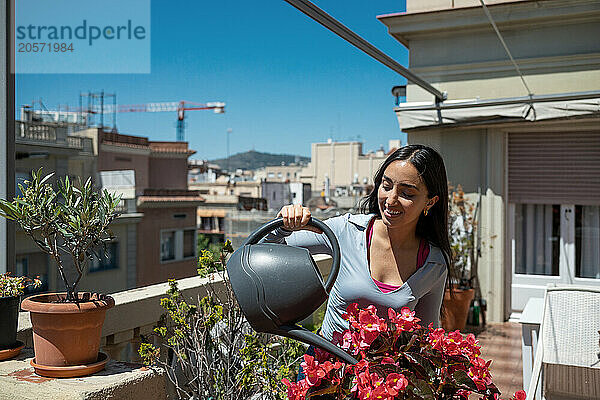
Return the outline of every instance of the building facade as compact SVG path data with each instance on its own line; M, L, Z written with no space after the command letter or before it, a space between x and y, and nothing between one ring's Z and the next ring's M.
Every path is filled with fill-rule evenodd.
M93 139L84 135L80 136L72 124L37 121L16 121L15 128L16 156L16 174L17 195L21 194L17 185L31 178L31 172L43 167L43 174L55 173L49 182L56 184L57 180L67 177L74 182L90 178L96 181L97 165L97 157ZM108 245L106 256L101 260L92 260L79 285L80 290L92 290L108 293L123 290L135 286L128 275L132 258L130 254L133 248L133 261L135 262L136 247L135 230L140 216L135 213L129 213L122 207L123 214L113 222L111 229L117 239ZM53 260L38 248L35 243L18 227L16 233L16 263L12 272L17 275L39 276L42 281L41 291L63 291L64 286ZM66 259L66 266L70 265Z
M600 2L587 0L487 1L489 11L519 67L526 85L513 66L479 2L474 0L407 0L407 12L377 17L388 27L390 34L410 50L410 69L448 95L448 100L436 105L430 94L413 84L408 84L406 102L396 108L400 128L407 133L409 143L424 143L438 149L444 157L450 182L461 185L480 206L478 240L480 254L478 275L482 296L488 302L488 321L501 321L519 313L530 297L541 297L548 283L574 283L598 286L600 278L600 101Z
M338 142L331 140L325 143L311 143L311 162L300 172L300 181L311 184L312 189L317 196L326 190L334 191L338 189L338 196L361 195L373 184L373 176L390 151L400 146L400 140L390 140L388 152L381 149L375 152L363 153L362 143L353 141L347 142ZM333 196L333 192L324 196Z
M135 234L137 242L136 249L136 262L130 265L129 275L131 279L135 276L135 287L150 285L172 279L178 279L195 275L197 269L196 228L196 207L205 201L198 191L188 190L187 186L188 172L188 157L195 152L189 149L186 142L160 142L150 141L144 137L125 135L97 130L98 167L99 171L132 171L135 182L135 212L141 215Z

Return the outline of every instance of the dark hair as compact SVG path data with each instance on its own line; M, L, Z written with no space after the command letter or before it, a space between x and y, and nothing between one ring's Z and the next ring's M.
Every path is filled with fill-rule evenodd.
M416 168L428 191L428 197L431 198L437 195L440 199L430 208L427 216L421 214L417 223L416 234L442 250L448 269L448 283L454 275L448 229L448 185L446 172L443 160L439 153L427 146L416 144L412 144L401 147L389 155L377 171L374 178L374 187L370 194L363 198L359 206L360 212L376 214L381 217L378 201L378 191L382 182L384 171L393 161L408 161Z

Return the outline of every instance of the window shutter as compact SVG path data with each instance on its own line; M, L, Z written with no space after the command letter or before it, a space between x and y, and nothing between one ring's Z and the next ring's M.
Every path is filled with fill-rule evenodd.
M566 132L512 132L508 134L508 187L509 201L515 203L560 204L600 205L600 130L596 131Z

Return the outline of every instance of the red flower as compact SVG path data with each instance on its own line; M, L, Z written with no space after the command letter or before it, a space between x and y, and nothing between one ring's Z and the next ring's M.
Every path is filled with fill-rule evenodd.
M342 318L349 321L351 325L352 324L358 322L358 312L359 314L358 308L358 304L356 303L351 303L347 308L345 314L342 314Z
M395 324L396 328L396 332L405 331L413 331L421 326L417 323L419 323L421 319L415 317L415 312L411 311L408 307L403 307L398 315L392 308L388 308L388 316L390 321Z
M312 356L305 354L303 357L305 361L300 364L306 377L305 380L308 385L311 386L319 385L321 383L321 379L326 376L326 372L323 366L319 365L319 362L315 360Z
M287 387L287 394L289 400L304 400L309 387L304 380L297 382L292 383L287 379L285 378L281 380Z
M485 361L478 357L472 361L472 365L469 369L468 374L472 379L478 388L479 389L485 389L487 385L492 384L491 375L489 372L489 365L491 364L491 360L486 363Z
M519 390L513 395L513 399L516 400L526 400L526 392L523 390Z
M337 345L343 349L347 351L351 349L352 347L353 342L352 337L352 333L348 330L347 329L344 333L334 332L333 335L333 343Z
M389 373L386 379L386 385L388 390L390 394L394 396L398 394L399 392L405 390L408 385L408 381L403 374L395 373Z

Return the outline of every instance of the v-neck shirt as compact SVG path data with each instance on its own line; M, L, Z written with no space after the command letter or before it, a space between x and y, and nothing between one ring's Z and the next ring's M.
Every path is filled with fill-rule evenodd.
M428 242L423 238L421 238L417 254L416 270L423 266L426 260L430 250ZM366 236L367 244L367 262L370 270L371 265L370 256L370 251L373 232L373 228L376 218L372 218L368 224ZM388 293L397 289L401 286L395 285L382 282L379 281L373 277L371 271L371 277L379 289L384 293Z
M387 317L388 307L398 311L405 306L414 311L425 327L431 322L439 327L439 316L447 273L446 263L441 250L430 243L430 251L422 267L418 269L399 287L387 293L381 291L371 277L367 257L366 230L370 221L375 218L376 214L345 214L324 221L334 233L339 243L341 251L341 259L339 273L328 298L327 307L321 330L323 336L331 341L334 331L341 332L348 328L348 323L342 317L349 304L357 302L362 309L371 304L376 306L381 317ZM332 254L331 246L325 235L305 230L292 232L279 228L268 235L260 242L286 244L306 248L313 254Z

